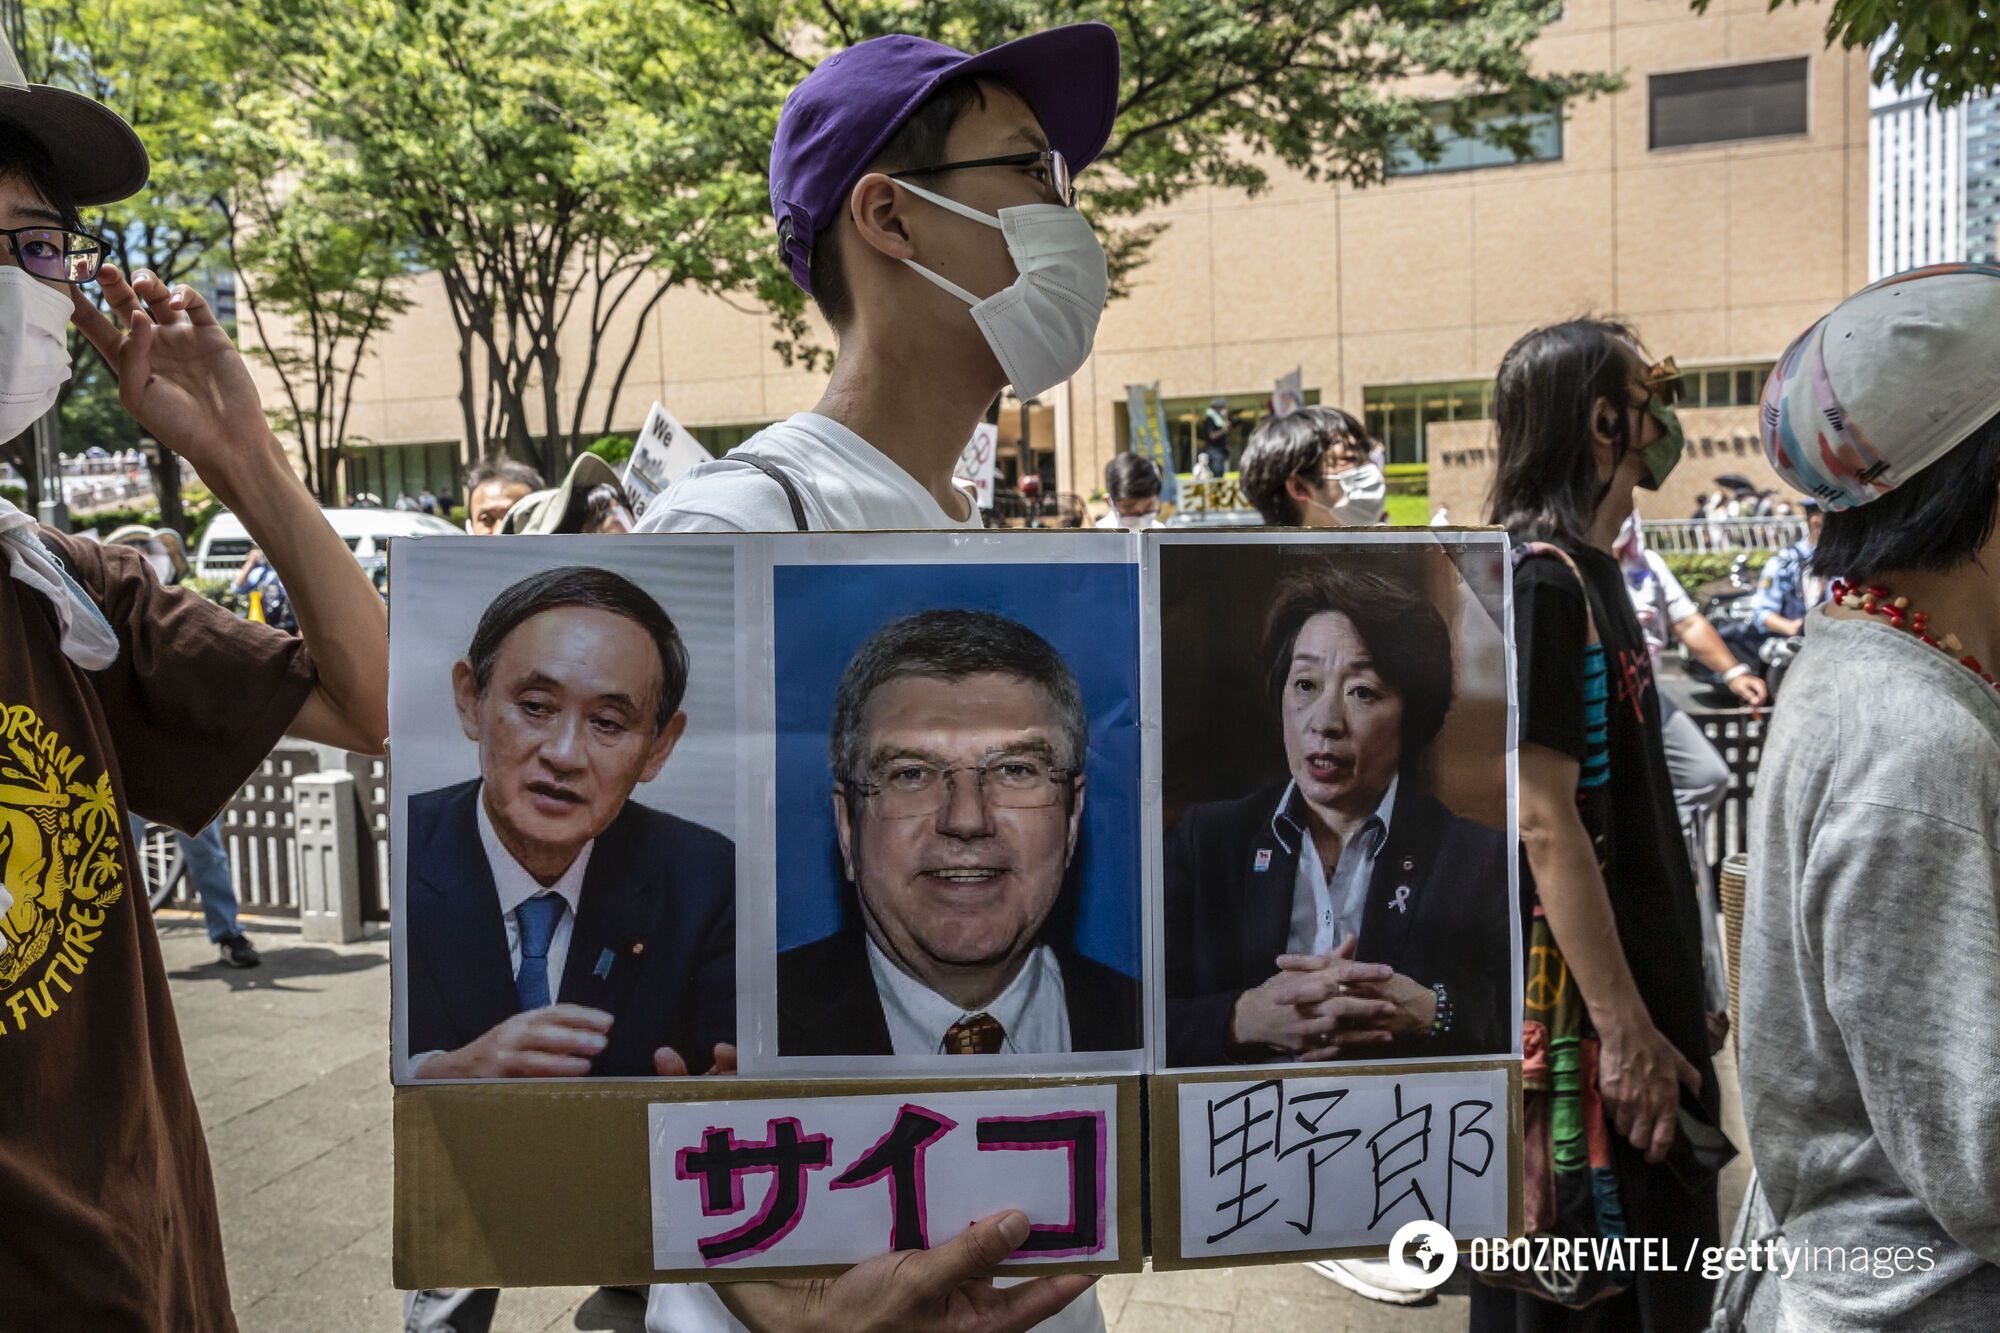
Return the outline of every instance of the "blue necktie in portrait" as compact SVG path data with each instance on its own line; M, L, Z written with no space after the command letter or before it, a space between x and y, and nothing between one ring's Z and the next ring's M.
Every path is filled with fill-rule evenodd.
M551 940L567 904L560 895L549 893L536 896L518 905L515 911L520 934L521 962L516 978L516 988L521 1011L545 1007L551 1003L547 958Z

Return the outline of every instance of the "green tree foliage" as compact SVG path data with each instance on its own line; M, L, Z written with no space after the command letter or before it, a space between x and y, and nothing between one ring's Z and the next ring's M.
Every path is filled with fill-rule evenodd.
M220 81L213 67L198 57L202 21L193 9L165 0L25 0L20 58L28 80L76 90L111 107L138 129L152 163L152 186L137 195L87 216L86 226L108 239L113 261L127 271L150 269L164 281L213 290L216 267L215 248L226 226L214 200L228 182L228 168L211 152L206 128L216 104ZM91 447L128 448L140 442L137 428L118 406L115 378L80 333L72 329L68 339L76 373L58 398L66 452ZM172 454L151 454L156 487L171 493L179 474ZM178 494L162 495L169 525L183 522Z
M278 72L318 139L339 148L360 192L376 202L417 263L437 274L459 334L460 406L467 440L537 461L554 476L582 442L604 432L637 350L644 319L675 286L736 290L750 282L762 211L761 148L767 142L778 99L703 8L673 0L268 0L236 12L245 55ZM580 365L564 365L565 330L580 349Z
M1161 227L1130 220L1204 185L1261 192L1276 165L1317 178L1365 185L1381 181L1391 154L1406 149L1434 161L1441 150L1439 130L1481 137L1526 156L1531 127L1490 113L1543 113L1621 86L1613 71L1550 71L1531 59L1528 44L1561 12L1558 0L1291 0L1279 4L1208 0L704 0L726 14L744 38L743 54L778 66L785 82L796 82L827 49L891 32L910 32L973 51L1061 23L1098 20L1116 29L1122 48L1122 81L1115 130L1099 162L1078 181L1085 208L1099 224L1112 262L1115 296L1123 291ZM798 333L802 298L774 267L761 290Z
M1526 151L1527 126L1489 112L1542 113L1619 86L1613 72L1547 70L1527 48L1559 10L1558 0L1064 0L224 0L196 7L165 0L29 0L66 34L41 45L74 65L54 80L101 94L140 125L156 155L155 187L117 225L122 235L157 228L161 255L173 255L171 225L191 238L189 257L222 253L243 277L246 322L282 314L286 331L264 330L287 400L276 410L324 492L367 344L403 300L435 281L455 320L462 430L479 451L529 457L554 476L582 445L608 433L649 316L676 286L757 302L779 319L781 351L806 350L804 302L780 266L767 212L767 152L783 95L831 50L886 32L914 32L974 50L1059 23L1098 19L1118 30L1125 56L1117 122L1103 159L1081 182L1124 289L1162 224L1141 217L1204 185L1259 192L1276 169L1367 185L1399 150L1435 157L1443 128Z
M1951 107L1970 97L2000 89L2000 9L1993 0L1833 0L1827 11L1826 44L1874 51L1872 77L1877 86L1928 89L1939 107ZM1696 13L1706 12L1711 0L1692 0ZM1772 11L1800 0L1769 0Z
M408 248L391 219L361 185L350 161L310 135L289 98L273 90L244 88L217 125L217 136L234 169L235 188L218 203L229 224L225 245L237 278L241 317L257 334L252 354L273 367L282 400L266 408L276 430L294 440L308 486L329 504L340 495L335 466L344 445L362 441L349 427L355 390L371 341L408 307Z
M136 127L151 159L151 183L135 197L87 215L85 225L108 240L114 261L128 272L147 268L169 284L185 282L211 294L233 278L240 303L278 373L285 401L272 410L275 427L295 438L308 485L330 499L333 479L325 465L343 439L356 370L367 339L406 304L388 281L404 272L394 242L338 155L309 135L268 70L236 59L212 13L171 0L25 0L22 56L29 79L83 92L117 111ZM79 333L70 333L75 372L60 401L66 448L132 448L142 443L139 428L119 404L115 378ZM156 483L179 473L170 454L155 459ZM267 312L286 320L283 333L263 327ZM170 523L179 520L177 497L167 496Z

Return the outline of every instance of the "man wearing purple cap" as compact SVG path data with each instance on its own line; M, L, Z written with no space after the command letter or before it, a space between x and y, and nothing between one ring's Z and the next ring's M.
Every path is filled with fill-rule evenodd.
M772 148L771 199L780 244L791 273L834 330L840 354L818 406L769 427L723 458L691 469L647 509L639 531L757 531L980 528L980 512L952 481L965 442L1004 386L1025 400L1067 381L1087 359L1108 290L1105 255L1089 223L1075 208L1071 178L1103 150L1117 110L1119 59L1116 35L1103 24L1078 24L1028 36L974 56L908 34L879 37L829 56L787 98ZM1075 1279L1054 1278L1006 1288L923 1279L878 1260L826 1284L731 1284L729 1311L709 1286L655 1286L646 1319L650 1333L705 1333L769 1327L1020 1329L1048 1314L1042 1329L1102 1330L1102 1310Z
M1985 1331L2000 1310L2000 864L2000 450L2000 267L1948 263L1886 279L1849 298L1795 341L1775 366L1762 397L1759 434L1776 471L1828 510L1810 569L1834 580L1830 601L1803 614L1804 647L1787 675L1761 760L1748 837L1750 858L1739 966L1739 1057L1744 1113L1759 1184L1746 1198L1735 1243L1747 1247L1775 1237L1785 1268L1724 1285L1714 1329Z
M768 428L723 459L695 467L653 504L639 525L642 531L778 531L980 527L980 513L952 483L953 467L975 426L1006 385L1025 400L1067 381L1087 359L1108 289L1105 255L1087 219L1075 209L1071 176L1098 156L1111 131L1118 98L1118 39L1104 24L1081 24L1038 33L973 56L915 36L891 35L861 43L824 60L787 98L771 152L771 201L783 258L835 332L840 355L819 405Z

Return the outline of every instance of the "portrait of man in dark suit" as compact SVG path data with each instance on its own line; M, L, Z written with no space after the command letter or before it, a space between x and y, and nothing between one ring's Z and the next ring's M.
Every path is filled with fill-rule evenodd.
M574 565L532 575L507 588L484 610L466 655L451 668L459 727L478 750L479 778L410 798L404 935L409 1053L418 1079L676 1075L734 1068L735 851L730 838L630 799L635 787L658 776L685 730L689 656L673 621L652 595L616 573Z
M1383 572L1315 558L1279 577L1267 607L1259 652L1264 691L1281 729L1289 778L1237 798L1191 804L1168 835L1164 863L1167 1064L1171 1066L1507 1053L1514 1043L1509 843L1498 831L1456 815L1429 791L1430 752L1454 700L1452 637L1441 613L1422 592Z
M848 661L836 693L829 746L838 850L846 884L846 924L833 935L784 951L777 963L780 1056L1033 1054L1134 1049L1141 1044L1137 980L1078 952L1070 933L1074 888L1067 887L1085 805L1088 720L1076 678L1052 645L1021 623L986 611L939 609L910 614L883 627Z

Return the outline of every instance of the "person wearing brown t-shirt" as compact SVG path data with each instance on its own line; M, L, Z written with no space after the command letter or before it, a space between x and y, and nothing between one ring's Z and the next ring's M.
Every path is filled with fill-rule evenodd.
M101 265L101 242L81 231L76 206L122 199L145 184L147 159L133 131L110 111L73 93L26 85L0 42L0 441L16 437L51 406L69 371L65 326L73 320L118 375L121 401L151 435L181 455L245 525L287 582L303 637L240 621L190 592L162 586L138 553L61 536L0 500L0 1329L229 1330L234 1327L211 1172L144 890L127 833L128 810L187 831L203 828L283 734L377 754L386 734L386 623L380 598L284 459L239 353L198 293ZM97 279L116 324L83 295Z

